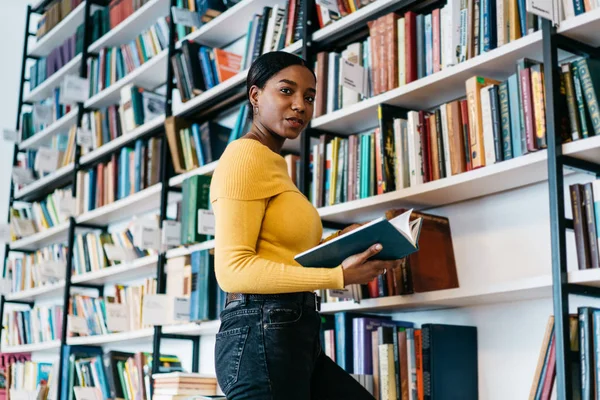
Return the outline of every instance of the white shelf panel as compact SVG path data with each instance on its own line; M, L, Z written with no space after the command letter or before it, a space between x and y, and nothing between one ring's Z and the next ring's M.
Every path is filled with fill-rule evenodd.
M127 75L103 90L88 99L85 103L85 108L92 108L96 109L106 107L118 103L120 99L120 89L129 84L133 84L142 88L152 90L162 85L166 81L167 59L167 49L165 49L158 54Z
M78 110L75 108L61 118L50 125L43 130L35 134L31 137L23 141L19 145L19 149L36 149L45 145L52 141L55 136L60 133L67 133L69 129L77 123Z
M64 242L67 241L68 236L69 222L65 222L57 226L10 243L10 248L13 250L36 250L40 248L51 244Z
M183 246L168 250L166 254L167 259L188 255L192 253L192 252L210 249L213 249L215 246L215 240L209 240L207 241L188 246Z
M180 325L163 326L162 332L168 334L177 334L194 336L213 335L217 333L219 329L220 325L220 320L213 320L215 321L210 321L195 323L191 323Z
M157 184L153 186L131 195L125 198L91 211L85 213L76 218L78 223L85 223L99 225L109 225L113 223L129 219L134 215L139 215L152 210L160 208L161 184ZM177 193L170 193L170 197L182 196Z
M568 273L568 282L574 284L579 284L587 286L600 287L600 269L596 268L594 269L578 270L572 271Z
M83 23L85 11L85 2L83 2L73 10L61 21L38 41L32 45L29 55L38 56L42 57L47 55L55 48L63 44L66 39L74 35L78 26ZM91 12L93 15L93 10L98 7L93 6Z
M592 46L596 47L600 46L600 37L598 33L600 30L600 9L595 9L564 21L560 25L558 32L572 38L586 43Z
M363 300L359 303L348 301L328 303L323 303L321 309L322 313L331 313L343 311L417 311L447 308L464 307L528 300L543 298L548 298L552 296L552 280L551 275L523 279L512 282L499 283L468 288L459 288L400 296L392 296L380 298Z
M38 300L46 299L61 296L64 290L65 284L64 279L58 282L41 286L35 288L13 293L6 296L6 301L19 301L34 302Z
M148 132L164 124L165 118L163 115L150 121L128 133L125 134L109 142L85 155L81 156L80 161L81 164L86 164L103 156L120 147L125 143L134 140Z
M521 58L526 57L540 60L542 32L537 32L459 64L374 97L314 119L311 126L317 129L344 134L353 134L377 126L377 106L384 103L404 107L411 110L420 110L429 109L461 97L465 97L465 82L473 76L478 75L501 80L505 79L516 71L516 61Z
M2 353L18 353L35 352L39 352L52 351L60 348L60 340L56 340L47 342L15 346L8 346L2 345Z
M17 191L15 195L15 199L18 200L22 199L43 187L52 184L54 181L62 179L73 172L74 167L73 163L72 163L64 167L58 169L52 173L39 179L32 183Z
M267 0L243 0L211 21L185 37L187 39L207 46L221 48L246 35L248 27L248 23L252 18L254 14L262 14L263 7L268 6L273 7L276 3L285 4L281 1Z
M82 57L80 53L71 60L60 69L53 74L28 93L24 95L24 101L29 102L34 102L43 100L53 96L53 90L61 85L64 78L68 75L78 75Z
M211 175L217 167L218 161L219 160L212 162L203 166L187 172L178 175L170 179L169 185L173 187L180 186L184 181L190 177L198 175Z
M143 31L153 25L160 18L169 14L169 0L151 0L132 14L119 24L89 46L89 52L98 52L101 48L124 44L132 40L136 37Z
M159 257L155 256L148 256L137 259L130 262L117 265L80 275L76 275L72 277L72 284L91 284L95 285L122 282L133 279L151 276L156 274L156 265Z

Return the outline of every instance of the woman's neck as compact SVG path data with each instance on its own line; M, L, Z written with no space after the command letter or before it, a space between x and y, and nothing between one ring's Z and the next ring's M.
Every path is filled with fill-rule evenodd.
M243 138L257 140L274 152L280 154L284 143L286 139L282 137L271 132L259 123L253 121L250 131Z

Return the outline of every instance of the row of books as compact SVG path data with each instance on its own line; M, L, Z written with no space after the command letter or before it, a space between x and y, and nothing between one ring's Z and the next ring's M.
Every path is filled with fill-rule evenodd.
M589 12L599 7L598 3L593 1L579 0L562 0L562 6L564 11L564 15L565 19L580 15L586 12Z
M226 397L216 396L218 383L215 377L210 377L196 373L191 373L175 372L164 374L153 374L153 400L175 400L183 398L192 398L198 400L205 399L208 397L195 397L198 396L210 396L209 399L224 399Z
M86 171L80 171L77 175L77 185L78 191L75 210L76 215L102 207L159 183L159 177L161 157L160 151L162 138L154 137L147 140L140 139L136 141L133 148L123 147L118 154L113 154L108 162L100 163Z
M58 0L53 3L42 15L37 24L36 37L38 41L49 32L73 11L83 0Z
M53 272L57 269L53 266L48 266L48 263L57 263L55 264L66 266L68 248L61 244L54 244L38 250L30 254L22 254L12 255L7 260L7 266L4 278L11 280L11 292L17 292L30 289L41 286L48 283L56 282L60 278Z
M34 178L37 179L51 173L55 170L74 162L75 154L76 126L74 125L63 133L52 136L45 148L57 152L56 165L43 165L39 164L37 159L39 153L38 149L29 148L17 155L17 166L30 170ZM19 189L27 185L20 183L16 183Z
M184 40L181 47L181 52L176 53L170 60L172 64L181 100L184 103L203 92L216 86L239 73L242 59L242 57L232 52L217 48L211 48L206 46L202 46L192 41Z
M35 110L26 111L21 114L21 121L20 140L22 141L31 137L36 133L40 132L53 123L57 121L72 110L74 110L76 106L69 104L60 104L60 87L58 87L53 89L51 97L38 102L34 106Z
M63 311L63 307L59 305L35 305L32 309L24 310L5 311L3 318L3 324L6 328L6 333L3 337L3 345L13 346L42 343L60 339L61 335Z
M111 0L107 8L106 23L108 27L107 31L113 29L140 8L151 0Z
M82 24L77 27L76 33L66 39L63 43L52 50L47 56L39 58L30 66L29 73L29 86L30 90L34 89L63 67L70 61L83 51L83 46L84 26Z
M196 21L196 25L192 26L188 26L180 24L176 24L176 32L178 37L182 38L195 31L200 26L211 21L229 8L230 8L236 4L241 0L177 0L177 8L195 13Z
M4 375L6 380L4 390L8 392L3 397L0 390L0 397L4 399L19 398L19 393L35 393L35 398L41 400L45 400L49 398L49 393L55 393L57 385L57 373L58 367L52 363L44 362L31 361L31 353L23 353L18 355L19 361L7 363Z
M417 400L425 397L442 398L449 392L456 398L465 399L478 399L477 373L478 367L477 342L477 329L473 326L444 325L440 324L423 324L419 329L412 322L392 320L390 316L382 316L359 313L341 312L333 315L322 315L321 340L325 353L348 373L369 377L367 387L372 383L374 397L379 400Z
M88 59L87 63L89 82L89 95L92 96L105 89L131 72L168 47L169 32L168 25L164 17L160 17L154 25L140 33L136 38L128 43L119 46L107 47L101 49L97 58L92 58Z
M156 294L157 283L155 278L147 278L141 286L133 286L115 285L115 296L95 297L80 295L72 296L69 308L70 319L75 318L80 321L69 326L68 337L103 335L118 332L139 330L150 326L143 325L143 296ZM128 324L123 324L114 320L115 314L126 316Z
M583 184L573 184L569 186L576 250L579 269L600 268L599 243L598 238L600 238L600 181L594 181Z

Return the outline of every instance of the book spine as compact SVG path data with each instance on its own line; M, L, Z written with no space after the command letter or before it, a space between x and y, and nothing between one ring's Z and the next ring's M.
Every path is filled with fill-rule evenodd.
M585 269L590 268L588 236L585 232L584 225L585 217L584 213L586 208L583 205L583 201L579 184L570 185L571 200L573 220L577 256L579 269Z
M494 144L495 154L495 158L496 162L503 161L504 152L503 139L503 135L502 128L500 120L500 111L498 94L499 86L495 85L490 88L489 94L490 96L490 102L492 121Z
M426 400L431 400L433 396L432 390L431 371L431 349L430 332L430 328L426 325L424 325L421 330L422 354L423 383L423 398Z
M576 64L572 64L572 71L573 83L575 90L575 97L579 114L579 120L581 124L581 137L586 138L589 136L584 102L583 93L579 71Z
M537 150L535 139L535 119L531 87L531 72L530 68L526 68L520 71L521 92L525 126L526 143L526 147L529 152Z
M594 378L591 348L592 340L591 333L593 333L592 328L592 322L590 319L591 310L587 307L582 307L578 309L579 319L580 347L581 384L581 399L592 399L591 395L593 390L593 376Z
M513 158L512 149L512 142L510 118L509 93L508 88L508 82L502 82L499 87L500 116L501 133L502 141L502 159L507 160Z
M587 230L591 268L600 268L600 261L598 245L598 239L596 233L596 224L594 210L594 201L592 183L589 182L581 186L583 191L585 207L585 222Z
M600 79L598 75L593 78L592 77L590 69L590 59L581 59L575 62L577 66L582 87L584 97L587 103L589 113L591 117L592 126L595 135L600 135L600 114L598 101L594 83L594 79Z

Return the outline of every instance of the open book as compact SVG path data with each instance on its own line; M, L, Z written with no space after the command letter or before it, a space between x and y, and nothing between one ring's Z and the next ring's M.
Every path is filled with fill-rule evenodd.
M383 246L383 250L371 258L373 259L386 260L394 260L403 258L417 251L419 235L421 230L422 222L421 218L410 221L412 209L390 220L383 217L377 219L345 234L328 241L295 256L295 260L305 267L326 267L333 268L338 266L349 256L363 252L374 244L379 243Z

